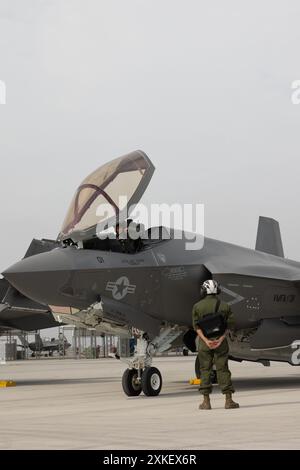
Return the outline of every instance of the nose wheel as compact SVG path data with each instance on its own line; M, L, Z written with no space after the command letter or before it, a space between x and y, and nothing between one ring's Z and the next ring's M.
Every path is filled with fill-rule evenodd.
M160 372L157 368L153 367L148 367L143 371L142 378L142 387L143 393L147 396L155 396L159 395L160 392L162 387L162 377Z
M157 368L153 367L146 367L143 371L141 370L139 371L135 369L126 369L123 375L122 380L122 385L124 393L128 396L138 396L142 392L147 396L158 396L161 390L162 386L162 377L160 372Z
M141 377L141 372L139 375L139 371L135 369L126 369L123 375L122 380L122 385L124 393L128 396L138 396L142 392Z
M146 332L140 332L138 336L133 357L129 359L120 359L126 363L128 368L125 371L123 375L122 382L123 390L127 396L138 396L142 391L144 395L151 397L157 396L160 394L162 387L162 377L160 372L156 367L152 367L152 362L153 356L157 353L163 352L169 349L173 342L182 334L182 330L175 325L165 325L160 331L159 335L152 340L151 340Z

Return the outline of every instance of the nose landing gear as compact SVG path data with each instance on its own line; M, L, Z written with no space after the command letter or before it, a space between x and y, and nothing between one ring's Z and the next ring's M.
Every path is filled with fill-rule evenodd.
M167 327L161 330L160 335L150 342L147 333L142 333L137 339L137 343L134 356L132 360L126 361L129 367L124 373L122 379L122 385L124 392L127 396L137 396L142 392L147 396L158 396L162 388L162 377L160 372L156 367L152 367L152 359L156 352L162 352L168 349L174 340L182 333L180 329L176 327Z
M125 370L122 379L122 386L124 391L127 396L138 396L142 391L147 396L157 396L160 392L162 384L162 379L159 370L151 366L152 362L152 357L155 352L155 346L149 340L148 335L145 333L138 338L134 357L128 362L129 368Z
M157 368L153 367L147 367L143 370L138 371L135 369L126 369L123 375L122 380L122 385L124 393L128 396L138 396L142 392L147 396L156 396L160 393L162 386L162 377L160 372Z

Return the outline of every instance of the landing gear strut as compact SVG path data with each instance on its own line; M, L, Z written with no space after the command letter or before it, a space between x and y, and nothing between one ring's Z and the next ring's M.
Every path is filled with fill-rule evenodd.
M182 333L177 327L166 327L161 331L159 336L152 341L148 337L147 333L142 333L137 339L137 344L135 349L135 353L132 359L126 361L129 367L125 371L122 378L122 384L124 392L128 396L137 396L142 392L147 396L158 396L162 387L162 377L160 372L156 367L152 367L152 360L155 353L164 351L170 348L170 344Z

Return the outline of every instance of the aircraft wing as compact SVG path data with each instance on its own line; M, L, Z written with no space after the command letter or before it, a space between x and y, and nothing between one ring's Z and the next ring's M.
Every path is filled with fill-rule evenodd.
M15 289L4 279L0 279L0 293L1 297L0 310L0 329L15 329L27 331L54 327L60 325L55 320L52 314L47 306L39 304L25 297Z
M300 281L300 263L270 254L252 250L247 248L234 245L225 242L209 239L205 239L205 243L203 251L203 264L217 279L217 275L228 274L234 274L246 276L252 276L266 278L279 279L289 281Z

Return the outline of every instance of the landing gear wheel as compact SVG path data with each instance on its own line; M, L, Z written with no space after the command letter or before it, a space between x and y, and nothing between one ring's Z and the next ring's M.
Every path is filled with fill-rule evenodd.
M139 396L142 390L142 386L140 382L138 380L138 371L135 369L126 369L123 375L122 380L122 385L124 392L127 396Z
M143 370L142 381L142 387L143 393L147 396L155 396L159 395L160 392L162 387L162 379L160 371L157 368L153 367L146 367L144 371Z
M200 369L200 365L199 358L197 355L195 363L195 372L197 379L199 379L201 378ZM214 369L211 374L211 380L212 384L216 384L218 383L217 378L217 374L215 369Z

